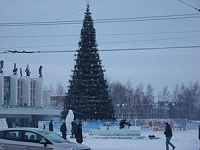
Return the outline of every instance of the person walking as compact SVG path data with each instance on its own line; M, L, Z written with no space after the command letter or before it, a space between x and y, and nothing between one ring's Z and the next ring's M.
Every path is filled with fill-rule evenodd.
M199 130L198 128L199 134L199 141L200 139L200 124L199 126Z
M49 131L52 131L53 133L53 120L51 120L49 124Z
M44 122L43 124L43 128L45 131L46 127L46 124Z
M173 149L174 150L175 148L175 147L170 141L173 135L172 136L172 131L171 127L168 122L165 123L166 125L164 133L166 137L166 150L169 150L169 144Z
M81 144L83 142L82 129L82 125L80 120L79 123L77 127L76 134L75 133L76 142Z
M65 139L66 139L67 126L66 125L65 121L63 121L62 126L61 124L60 130L62 134L62 138Z

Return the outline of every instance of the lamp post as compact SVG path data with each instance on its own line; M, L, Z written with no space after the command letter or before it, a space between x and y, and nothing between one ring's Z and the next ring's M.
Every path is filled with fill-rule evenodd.
M120 114L120 104L117 104L117 110L116 117L119 118Z
M167 106L167 107L169 111L168 112L169 119L171 122L172 114L172 110L175 105L176 105L175 102L168 102L164 104Z
M169 117L171 120L172 116L172 111L174 106L176 105L175 102L169 102Z
M123 107L126 105L124 104L123 103L121 109L122 107L122 119L124 119L124 111Z
M169 115L168 115L167 111L169 107L168 106L168 102L166 102L165 105L165 113L164 111L165 115L164 113L164 118L167 119Z
M120 119L120 116L122 120L123 118L123 107L126 105L124 104L117 104L117 108L119 108L118 111L119 109L117 116L118 118L118 115Z

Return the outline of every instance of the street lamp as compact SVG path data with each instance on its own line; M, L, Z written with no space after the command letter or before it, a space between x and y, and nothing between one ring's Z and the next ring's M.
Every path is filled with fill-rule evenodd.
M124 108L125 104L122 104L122 119L124 119L124 111L123 106Z
M123 119L123 108L121 108L125 106L125 104L117 104L117 107L119 107L119 114L118 112L119 115L116 115L120 117L121 115L121 119Z
M169 105L169 116L171 120L172 114L172 108L176 105L175 102L170 102Z
M168 112L169 119L171 122L172 114L172 108L177 104L174 102L168 102L164 104L167 106L167 107L169 111Z
M120 112L120 104L117 104L117 112L116 117L119 118Z

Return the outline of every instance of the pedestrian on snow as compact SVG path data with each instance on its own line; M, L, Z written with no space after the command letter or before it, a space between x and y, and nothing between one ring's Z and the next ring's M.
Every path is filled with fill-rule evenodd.
M71 132L72 134L72 138L74 138L76 133L77 127L77 125L75 121L72 121L71 123L72 127Z
M51 120L49 124L49 131L53 131L53 120Z
M171 127L168 123L168 122L165 123L166 125L164 133L166 137L166 150L169 150L169 144L173 149L174 150L175 148L175 147L170 141L172 137L172 131Z
M199 126L199 141L200 139L200 124Z
M125 127L126 123L126 119L124 120L123 118L120 122L120 127L119 128L121 129Z
M43 128L45 131L46 127L45 122L43 125Z
M60 128L60 132L62 133L62 138L65 139L66 139L66 137L67 127L65 122L64 120Z
M83 142L82 129L82 125L80 120L79 123L80 124L78 124L75 136L77 143L81 143L80 144Z
M8 128L12 128L13 127L12 122L13 121L9 120L7 121L8 127Z

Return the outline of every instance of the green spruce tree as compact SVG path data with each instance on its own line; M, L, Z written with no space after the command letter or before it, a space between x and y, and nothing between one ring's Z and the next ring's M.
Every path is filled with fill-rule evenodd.
M79 53L76 56L75 64L73 72L72 79L68 82L70 83L64 106L64 110L61 114L65 117L70 108L74 113L75 119L114 119L114 111L112 101L109 96L107 82L104 77L104 72L106 72L102 68L100 57L98 52L96 40L96 33L90 11L89 10L89 6L88 4L86 10L80 37L79 48L77 51Z

